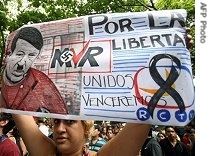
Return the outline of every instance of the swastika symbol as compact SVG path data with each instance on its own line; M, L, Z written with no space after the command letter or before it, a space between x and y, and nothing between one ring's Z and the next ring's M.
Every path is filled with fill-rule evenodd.
M71 51L70 50L66 50L65 53L64 51L60 58L62 62L69 62L72 58L73 55Z

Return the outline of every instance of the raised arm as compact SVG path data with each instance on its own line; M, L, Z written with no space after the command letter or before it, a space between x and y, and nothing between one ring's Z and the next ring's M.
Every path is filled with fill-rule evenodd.
M30 155L31 156L51 156L55 155L55 151L56 147L53 141L42 133L39 129L37 125L32 116L20 115L13 114L13 117L18 128L21 136L23 140Z
M113 156L135 156L139 155L139 152L148 135L148 133L151 127L151 125L143 124L131 123L127 123L126 125L120 133L119 133L112 139L103 146L98 153L98 156L108 156L106 155Z
M23 156L25 156L28 152L26 147L23 141L22 137L20 137L20 148L21 146Z

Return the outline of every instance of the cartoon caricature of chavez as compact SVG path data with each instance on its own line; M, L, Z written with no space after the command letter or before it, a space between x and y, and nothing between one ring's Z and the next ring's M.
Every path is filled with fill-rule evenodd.
M41 50L43 46L43 38L41 32L37 28L33 27L24 27L18 30L13 39L11 44L11 48L10 52L6 58L6 63L5 68L3 72L3 76L2 93L1 104L4 108L20 110L29 111L33 111L49 113L67 114L66 106L59 92L54 84L49 77L42 72L38 70L31 67L33 63L39 55Z

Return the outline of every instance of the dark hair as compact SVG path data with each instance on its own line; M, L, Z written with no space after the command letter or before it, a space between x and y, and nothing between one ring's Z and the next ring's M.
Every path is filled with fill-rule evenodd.
M17 139L18 138L20 138L20 134L18 128L15 126L13 129L12 135Z
M9 113L1 113L0 116L0 121L7 119L11 119L12 117L13 116Z
M173 128L174 130L174 126L165 126L165 130L166 132L168 128Z
M9 121L3 128L3 134L7 134L11 129L12 131L12 129L15 125L15 123L13 119L12 120L12 115L8 113L4 113L0 114L0 121L3 120L9 120Z
M94 129L98 129L98 131L100 131L100 127L97 123L95 126L94 124Z
M22 39L28 42L33 45L36 49L41 50L41 49L43 45L43 38L41 33L37 28L33 27L24 27L19 30L18 31L15 35L12 41L11 48L12 53L14 51L16 47L16 43L18 39Z
M174 130L177 134L178 136L180 132L178 128L174 126L166 126L165 129L166 132L168 128L173 128Z
M152 137L152 134L153 128L150 128L149 133L148 131L148 136L151 137Z
M186 129L185 132L187 133L191 133L191 129L193 128L190 127Z

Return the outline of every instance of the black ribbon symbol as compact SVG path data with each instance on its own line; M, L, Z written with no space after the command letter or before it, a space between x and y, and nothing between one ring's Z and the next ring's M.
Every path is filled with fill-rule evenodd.
M182 112L186 109L185 108L184 101L177 91L173 88L171 86L177 79L179 75L179 71L181 71L181 64L180 60L176 57L172 55L168 54L160 54L156 55L150 60L149 67L150 74L152 78L160 87L156 92L151 98L148 105L148 111L153 119L153 113L156 106L159 100L163 95L166 92L174 99L177 104L181 113ZM163 58L168 58L170 59L172 63L170 72L166 80L166 81L162 78L158 71L156 67L156 63ZM173 62L175 62L177 67L174 66ZM179 70L176 69L178 68Z

